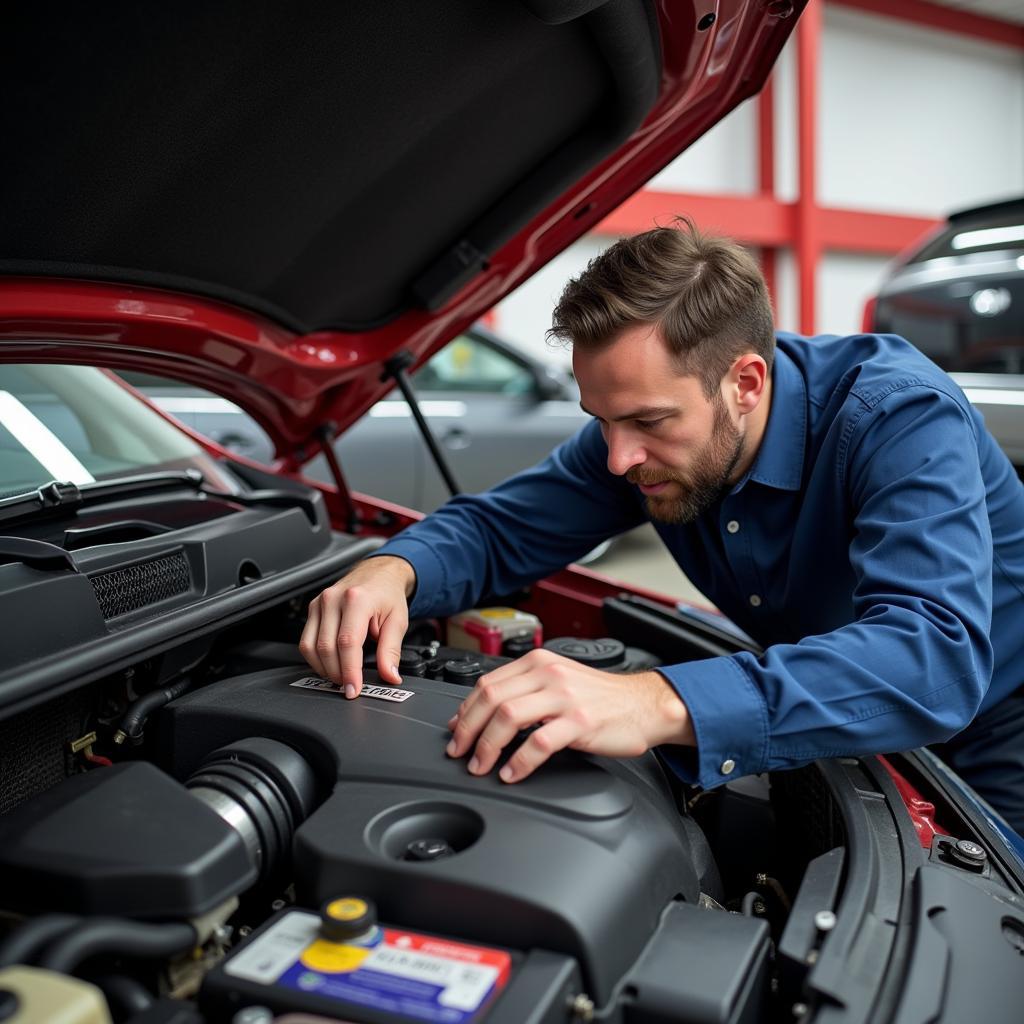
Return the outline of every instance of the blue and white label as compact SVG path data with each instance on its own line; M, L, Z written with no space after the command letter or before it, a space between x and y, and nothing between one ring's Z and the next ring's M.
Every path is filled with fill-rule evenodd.
M411 1021L424 1021L433 1024L471 1024L491 997L503 988L510 974L511 958L507 952L389 928L375 928L345 945L319 939L320 917L296 910L285 915L226 964L225 973L257 983L294 989L336 1001L385 1011Z

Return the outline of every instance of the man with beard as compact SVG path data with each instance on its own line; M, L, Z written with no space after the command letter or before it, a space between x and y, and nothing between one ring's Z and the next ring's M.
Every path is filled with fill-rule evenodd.
M932 744L1020 830L1024 829L1024 746L1019 742L1024 634L1024 487L957 385L901 338L873 335L808 338L774 332L769 298L759 267L741 247L683 224L620 240L568 284L554 312L553 337L570 342L583 407L595 419L539 465L480 495L459 497L399 536L312 602L300 648L314 670L358 696L362 681L362 646L368 634L376 638L379 674L393 684L408 616L436 616L471 607L485 594L510 593L577 559L601 541L649 519L686 575L766 651L681 663L625 677L595 670L540 649L484 676L450 722L449 756L467 757L470 773L487 774L519 731L538 725L498 773L505 782L518 782L563 747L614 756L635 756L657 745L683 780L708 788L738 775L798 766L820 757L877 753Z

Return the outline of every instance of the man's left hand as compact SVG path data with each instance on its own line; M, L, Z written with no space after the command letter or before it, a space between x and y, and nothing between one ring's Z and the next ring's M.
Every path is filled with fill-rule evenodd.
M504 782L517 782L527 777L557 751L568 748L606 756L635 757L663 743L695 745L693 730L686 706L664 677L654 671L630 675L618 675L583 666L571 660L539 648L529 654L482 677L448 724L454 735L446 750L450 757L461 757L473 750L468 769L478 776L491 771L504 749L521 730L538 725L498 773Z

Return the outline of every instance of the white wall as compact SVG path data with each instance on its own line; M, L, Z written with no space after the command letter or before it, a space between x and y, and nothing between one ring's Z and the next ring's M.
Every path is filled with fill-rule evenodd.
M659 190L704 193L751 193L757 190L757 102L755 98L744 102L651 180L648 187Z
M818 200L822 205L938 218L952 210L1024 193L1024 55L1022 51L825 3L818 87ZM753 193L757 186L756 99L744 103L650 182L654 189L695 193ZM568 355L546 348L542 338L563 283L612 239L591 237L579 242L497 307L497 328L533 351L566 362ZM827 252L818 268L818 331L842 334L859 330L864 300L876 290L887 262L886 258ZM796 80L794 36L774 70L776 193L781 200L794 201L797 194ZM798 321L795 266L789 252L778 259L777 321L784 329L796 329Z
M1024 192L1024 53L1019 50L826 4L820 63L819 102L819 200L825 205L934 216L953 210Z

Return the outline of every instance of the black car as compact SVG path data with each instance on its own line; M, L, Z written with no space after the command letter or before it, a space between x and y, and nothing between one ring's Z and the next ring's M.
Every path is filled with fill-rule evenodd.
M1024 474L1024 197L952 213L944 224L895 263L878 294L865 311L865 329L902 335L952 375L984 415L987 425L1019 471Z

